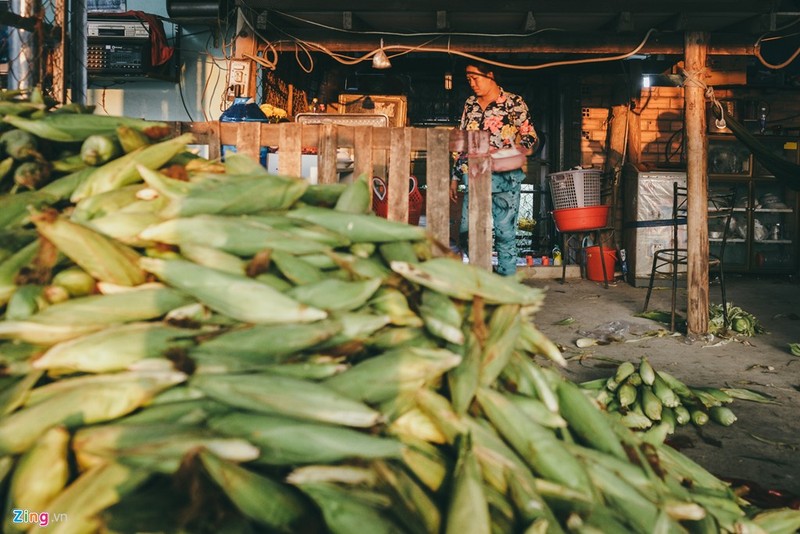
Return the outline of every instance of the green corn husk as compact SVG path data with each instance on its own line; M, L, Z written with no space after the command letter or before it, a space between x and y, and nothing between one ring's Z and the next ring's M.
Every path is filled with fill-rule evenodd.
M359 531L364 531L373 534L394 534L402 531L397 523L391 518L387 509L388 503L379 504L374 502L375 498L370 498L363 494L355 494L331 483L318 482L298 484L299 489L310 497L322 511L327 529L333 534L349 534Z
M290 289L286 294L300 302L312 307L334 312L352 311L365 305L381 285L381 280L377 279L349 282L327 278Z
M354 458L400 458L404 447L401 442L390 438L374 436L348 428L286 418L277 416L240 412L214 417L208 423L213 430L223 435L239 437L245 439L260 448L261 454L256 462L260 464L282 466L305 464L332 463Z
M15 280L20 271L30 263L31 263L39 252L40 244L38 240L34 240L4 260L0 264L0 305L6 304L15 292L17 288Z
M335 210L347 213L366 214L370 212L372 192L369 181L365 175L361 175L351 183L347 185L338 198L334 207Z
M380 254L381 256L388 265L393 261L407 262L413 264L420 263L413 244L408 241L394 241L396 242L383 243L379 246Z
M59 424L64 424L70 427L112 420L127 414L144 404L159 392L185 380L186 376L182 373L172 372L168 373L132 374L128 380L120 380L113 389L102 383L95 387L87 386L70 390L59 395L55 395L4 417L0 419L0 454L25 452L49 427Z
M184 260L161 260L153 258L142 258L140 264L145 270L154 274L167 283L196 298L213 310L238 320L260 324L281 324L295 322L312 322L327 318L327 312L301 304L266 285L246 277L206 268Z
M545 478L564 485L587 495L591 495L589 479L584 469L562 446L560 442L550 430L541 427L526 417L507 399L503 395L482 387L477 394L478 402L490 421L536 473Z
M708 412L708 417L714 422L724 426L731 426L737 419L736 415L729 408L722 406L711 407Z
M370 404L383 402L405 392L410 392L418 390L461 362L461 358L458 354L442 349L407 348L388 352L361 362L350 369L325 381L326 386L354 399L358 399Z
M123 124L116 127L115 132L122 149L126 154L148 145L151 143L149 138L139 130Z
M233 503L243 514L260 524L265 525L273 531L290 533L302 528L303 517L310 515L308 506L291 487L255 473L206 451L201 451L199 456L205 470Z
M191 386L201 390L210 397L235 407L267 414L275 414L309 420L358 427L371 427L381 420L380 414L366 405L320 384L304 380L261 374L249 374L247 375L206 375L193 377L190 382Z
M53 141L66 142L81 142L91 135L97 134L102 135L113 134L118 126L123 125L142 131L152 128L162 128L167 127L165 123L125 117L88 114L67 114L49 113L37 121L16 116L6 116L3 120L17 128L30 132L38 137Z
M229 406L214 400L206 398L198 398L167 402L162 402L166 394L175 392L179 390L188 390L189 388L175 387L156 397L149 405L134 413L117 420L115 424L122 425L169 424L176 425L204 425L211 417L230 413L233 409Z
M57 426L50 429L27 451L21 456L13 473L9 489L9 505L16 509L25 509L35 511L48 510L47 506L64 488L68 482L70 470L68 462L68 445L71 434L63 427ZM11 521L12 514L7 512L4 532L15 532L22 531Z
M3 377L0 388L0 416L4 416L13 412L18 408L23 405L30 391L43 375L43 372L31 371L19 377L11 376L7 377ZM9 367L6 362L2 362L5 368Z
M645 385L652 386L655 380L656 376L652 366L649 361L646 357L642 356L639 366L638 371Z
M136 322L107 328L95 333L55 345L33 362L34 369L95 373L104 373L123 370L142 359L162 357L168 349L195 345L193 338L200 331L174 327L160 323Z
M287 252L279 250L275 250L270 252L270 260L285 279L298 286L304 286L325 281L325 277L321 271L301 258Z
M119 293L92 295L73 299L48 307L30 318L29 322L41 325L63 325L79 327L83 325L108 325L119 323L149 320L164 316L167 312L193 302L193 300L174 289L163 287L143 287Z
M84 470L113 461L152 472L171 474L178 470L183 459L187 454L195 450L204 449L224 459L239 462L254 461L259 455L259 449L246 440L221 436L202 427L191 427L177 425L173 422L162 423L116 424L92 426L80 429L75 434L72 445L78 465Z
M62 252L92 276L100 281L129 286L134 286L144 282L144 272L138 267L139 254L132 249L84 226L73 222L62 216L55 216L51 213L41 213L31 218L40 233L50 241Z
M196 264L226 272L243 276L246 272L246 262L237 256L212 247L194 244L183 244L180 249L181 255Z
M679 405L674 408L675 415L676 421L679 425L685 425L691 420L691 416L688 409L684 405Z
M458 415L465 415L473 400L480 384L482 347L474 333L468 329L460 354L462 358L458 365L447 372L448 385L450 390L450 396L453 408Z
M40 308L44 308L48 305L44 300L44 286L37 284L27 284L18 287L11 296L6 307L5 316L6 320L19 321L23 321L38 312Z
M475 297L482 297L487 304L517 304L527 307L529 312L533 312L542 304L543 298L542 290L521 284L513 280L496 276L489 272L453 259L445 258L438 258L417 265L404 262L391 262L392 270L412 282L457 299L470 301Z
M422 319L427 330L432 334L459 346L464 343L465 337L461 328L463 319L460 310L454 301L446 296L431 290L423 290L419 310L419 314Z
M93 134L86 138L83 142L80 149L80 157L85 164L91 166L97 166L102 165L118 157L122 152L122 148L118 140L116 135L111 135Z
M675 408L680 404L680 400L677 395L661 377L657 374L654 379L652 387L653 392L656 396L662 402L663 406L670 408Z
M98 532L102 527L102 522L97 516L104 510L119 502L122 498L142 484L149 478L149 474L142 470L135 470L119 464L111 462L102 464L84 472L48 504L49 510L57 510L66 520L53 529L53 524L35 526L29 531L40 534L50 532L69 533Z
M194 183L178 182L143 166L137 169L148 185L170 199L168 204L160 213L164 218L185 217L201 214L240 215L273 210L278 211L290 208L303 194L308 186L306 180L270 175L254 175L213 181L209 180Z
M85 198L101 193L113 190L138 181L142 178L139 172L140 166L151 168L159 168L175 156L185 150L187 144L191 144L194 138L193 134L184 134L178 137L147 146L122 156L94 169L92 173L75 189L70 198L72 202L76 203Z
M472 451L471 440L468 435L461 437L458 448L459 452L454 472L453 486L447 508L447 514L445 534L461 534L465 532L480 534L489 534L491 530L491 521L489 513L489 506L484 491L478 464Z
M302 220L316 224L346 237L353 242L374 242L379 243L395 241L409 241L424 240L426 231L422 228L392 221L373 215L365 215L328 210L311 206L294 209L287 213L289 217Z
M800 530L800 513L796 510L785 508L768 510L759 513L752 518L753 522L769 534L792 534Z
M646 386L642 386L640 391L641 393L641 402L644 413L647 417L654 421L661 421L663 406L661 402L653 392L651 387Z
M387 462L379 461L374 463L374 468L380 478L388 487L393 496L399 500L402 511L398 515L401 521L414 531L432 533L440 532L442 518L436 503L420 485L402 468Z
M410 309L406 296L400 290L390 287L383 286L377 291L370 302L370 306L380 313L385 314L391 319L392 324L400 326L409 326L416 327L424 325L422 319Z
M589 444L594 448L607 453L621 460L627 459L627 455L619 440L610 426L603 413L596 409L578 387L569 381L563 381L558 384L556 391L558 395L561 414L569 423L569 428L583 441Z
M70 217L73 221L80 222L85 222L94 218L115 213L132 204L138 200L138 196L143 189L142 184L134 184L88 197L83 199L77 203Z
M521 330L520 309L519 305L501 305L496 308L493 313L488 325L489 333L481 359L480 381L481 385L486 386L493 384L502 371L507 365L512 355L516 342Z
M299 255L327 252L332 246L339 246L343 243L349 243L346 239L328 234L318 234L319 240L301 239L288 228L276 228L253 218L207 215L199 215L194 217L171 219L147 228L140 233L139 237L144 240L183 246L188 244L208 246L241 256L252 256L265 249L280 250Z
M544 356L553 362L563 367L567 367L567 362L557 345L551 341L543 334L536 327L533 323L526 321L521 321L520 330L520 335L517 341L519 349L527 352L533 355L540 355Z

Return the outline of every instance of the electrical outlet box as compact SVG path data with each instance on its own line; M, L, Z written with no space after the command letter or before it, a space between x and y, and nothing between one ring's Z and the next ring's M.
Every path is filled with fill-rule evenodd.
M238 96L251 96L250 83L251 61L243 59L234 59L230 61L230 67L228 73L228 84L227 99L231 101Z

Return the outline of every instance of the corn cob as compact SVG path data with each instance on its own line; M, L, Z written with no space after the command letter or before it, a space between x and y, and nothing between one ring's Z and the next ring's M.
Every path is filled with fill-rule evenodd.
M162 210L161 215L166 218L177 217L186 217L199 214L239 215L274 210L288 210L301 197L308 185L305 180L271 175L253 175L234 178L230 174L227 180L208 180L190 183L175 181L144 166L139 166L138 171L149 186L170 199L169 204Z
M18 453L28 449L47 429L54 425L61 424L72 426L112 420L129 413L148 401L157 393L186 379L183 373L171 373L132 374L128 380L120 380L112 390L102 383L94 387L89 386L67 391L60 395L52 396L4 417L0 419L0 453Z
M174 309L192 302L188 297L173 289L162 286L135 288L129 291L105 295L92 295L73 299L48 307L30 318L30 322L42 325L61 325L78 327L89 324L108 325L119 323L155 319Z
M62 252L96 279L117 284L133 286L144 282L144 274L137 264L139 257L138 253L130 248L82 225L74 223L62 216L57 216L53 213L45 212L31 217L39 233L48 239Z
M367 179L366 175L361 175L347 185L337 200L334 209L345 213L366 214L370 212L372 195L372 191Z
M472 451L471 439L468 434L460 438L458 446L458 460L455 468L450 499L447 508L445 530L445 534L460 534L464 532L473 532L477 534L488 534L492 531L488 504L484 492L479 467Z
M437 444L443 444L447 443L447 438L441 431L431 418L418 408L412 408L393 420L387 428L387 432L392 435L396 435L402 440L404 436L412 436L418 439Z
M192 134L185 134L178 137L147 146L119 157L97 168L75 189L70 198L75 204L84 198L116 189L140 180L141 176L139 170L140 166L151 168L159 168L185 149L187 144L191 144L194 138Z
M483 298L487 304L516 304L532 308L528 311L534 311L542 304L543 292L539 289L523 285L509 279L495 276L491 273L456 260L445 258L437 258L417 265L405 262L391 262L392 270L412 282L457 299L470 301L476 296Z
M205 470L233 503L244 515L277 532L295 532L302 527L303 518L308 515L308 507L292 488L255 473L206 451L201 451L199 456Z
M327 312L303 305L266 285L245 277L211 269L183 260L161 260L153 258L142 258L140 264L145 270L154 274L171 286L193 296L215 311L241 321L264 324L279 324L293 322L312 322L326 318Z
M84 163L91 166L98 166L106 163L111 160L116 158L122 153L122 149L116 135L92 134L85 139L82 144L80 150L80 156Z
M139 467L147 471L170 474L176 472L187 453L200 449L205 449L222 458L238 462L254 461L259 455L259 449L246 440L221 436L202 427L189 427L177 425L173 422L160 423L118 424L101 425L82 428L75 433L72 444L78 465L84 470L111 461L118 461L127 465Z
M194 217L170 219L145 229L138 235L143 240L183 246L188 244L208 246L241 256L252 256L265 249L280 250L296 254L324 253L329 250L331 239L326 242L310 240L301 240L287 229L275 228L250 218L208 215L199 215Z
M70 434L64 427L56 426L45 432L32 448L27 451L21 456L12 476L9 491L9 502L14 508L38 511L48 510L47 506L53 498L61 492L66 485L69 477L69 468L67 456ZM11 532L18 531L8 514L4 532Z
M624 362L619 365L615 373L614 378L614 382L617 384L621 384L631 375L636 371L634 364L630 362Z
M301 464L332 463L351 458L400 458L404 445L395 439L374 436L348 428L261 414L239 412L213 417L208 424L214 431L224 435L242 438L257 446L262 451L256 462L260 464L283 466Z
M617 396L619 403L621 407L626 408L632 405L637 399L637 390L634 386L627 382L619 387L617 391Z
M405 436L403 440L404 446L401 450L402 460L404 464L420 482L432 492L438 492L443 486L448 474L449 462L441 450L432 444Z
M370 427L380 421L380 414L362 403L354 400L318 383L285 377L279 377L262 374L251 374L247 375L206 375L193 377L190 382L191 386L199 389L211 397L237 408L253 410L260 413L275 414L315 421L358 427Z
M88 334L101 329L106 325L100 324L54 324L38 322L34 320L22 321L12 321L0 321L0 339L9 339L20 342L44 346L48 346ZM37 318L39 314L32 317Z
M15 127L29 132L41 138L61 142L81 142L91 135L96 134L113 134L118 126L123 125L145 131L150 128L162 128L166 126L164 123L132 118L116 116L97 115L84 113L78 114L71 114L47 113L43 119L33 120L11 115L4 117L5 122Z
M275 250L270 253L270 260L281 274L289 281L298 286L304 286L327 281L321 271L301 258L287 252L279 250ZM306 297L310 300L314 297L307 293Z
M307 206L292 210L287 213L289 217L306 221L319 225L344 236L354 242L374 242L378 243L396 241L408 241L421 240L425 238L425 232L423 228L396 222L372 215L366 215L328 210L311 206Z
M432 349L410 348L388 352L361 362L350 369L325 381L325 385L343 395L369 403L379 403L404 392L414 391L435 380L448 370L458 365L462 361L460 356L444 349Z
M663 407L662 403L649 387L645 385L642 386L640 395L642 408L647 417L654 421L660 421L661 419Z
M204 342L191 351L192 356L203 354L212 355L226 355L233 358L265 363L283 362L291 355L300 353L325 341L343 330L342 322L329 320L308 324L266 325L258 325L230 330Z
M639 366L638 371L645 385L652 386L655 380L655 373L652 366L649 361L646 357L642 356Z
M107 328L93 334L55 345L33 362L34 369L99 373L119 371L142 359L160 357L170 348L185 347L195 344L192 338L200 332L196 330L178 328L158 323L136 322Z
M618 518L628 525L627 532L637 532L643 534L652 534L658 515L658 507L620 477L613 471L598 463L588 463L586 467L593 482L603 495L606 501L616 513Z
M558 395L561 416L569 422L569 427L580 438L598 450L605 452L619 459L626 459L627 456L622 446L602 413L593 406L579 388L572 383L565 380L559 383L556 389Z
M680 425L685 425L691 420L691 416L688 409L684 405L679 405L674 408L676 422Z
M728 407L721 406L710 407L708 414L709 418L716 423L725 426L729 426L735 422L737 418L733 412Z

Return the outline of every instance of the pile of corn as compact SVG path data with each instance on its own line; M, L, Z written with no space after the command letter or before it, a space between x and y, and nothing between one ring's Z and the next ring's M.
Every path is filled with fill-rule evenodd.
M613 375L607 378L601 378L580 384L583 389L589 391L598 404L627 427L635 430L646 431L645 441L662 441L679 426L691 423L699 427L711 421L726 427L732 424L738 419L728 406L735 398L764 403L775 402L768 397L751 390L736 388L691 387L667 372L655 370L644 355L637 366L630 362L624 362L618 366Z
M0 198L3 242L0 285L6 315L0 323L0 473L6 505L4 531L95 532L408 532L412 533L793 532L800 524L798 512L786 509L756 514L729 486L663 443L644 439L601 411L578 386L562 377L552 363L565 364L556 347L537 330L532 319L543 300L542 292L448 258L434 258L425 230L369 215L370 190L364 179L347 186L311 186L299 179L271 176L255 162L231 155L223 166L186 155L187 136L149 144L140 145L105 163L56 179L40 189ZM47 117L36 121L5 120L19 128L54 134ZM63 133L76 136L85 117L76 115Z

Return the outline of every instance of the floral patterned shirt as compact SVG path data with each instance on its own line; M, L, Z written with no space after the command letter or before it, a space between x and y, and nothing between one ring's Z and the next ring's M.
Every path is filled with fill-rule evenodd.
M537 135L532 124L528 108L521 96L506 92L501 87L499 97L487 106L485 110L481 108L476 96L470 96L465 103L460 125L461 130L477 130L481 129L489 131L490 135L489 143L492 148L500 149L513 147L515 143L526 148L533 147L537 139ZM463 153L456 153L456 160L452 175L452 180L460 180L468 171L467 155Z

